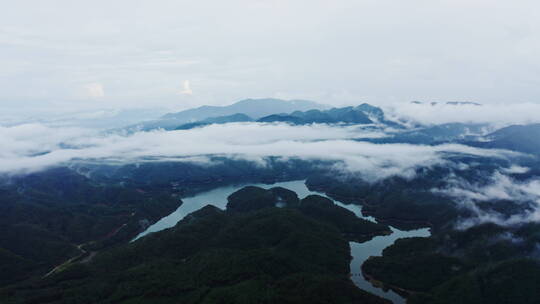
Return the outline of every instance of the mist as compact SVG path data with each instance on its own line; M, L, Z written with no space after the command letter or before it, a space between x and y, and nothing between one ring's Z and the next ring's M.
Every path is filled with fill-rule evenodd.
M466 229L479 224L488 223L494 223L501 226L511 226L540 221L540 179L534 178L523 181L518 181L508 175L509 173L520 172L526 172L527 168L514 166L506 170L499 170L480 184L471 183L460 179L456 179L450 180L449 186L443 189L432 189L433 192L454 198L459 205L473 212L473 216L461 220L455 225L460 229ZM485 202L496 202L501 201L506 204L520 204L519 212L511 215L501 213L490 209L482 208L479 204Z
M398 119L409 119L424 124L438 124L459 122L464 123L485 123L492 124L497 128L515 124L527 124L540 122L540 117L536 114L540 112L540 104L536 103L492 103L477 105L468 104L462 105L453 105L442 102L432 105L428 102L420 104L410 102L406 103L402 102L385 107L386 113L391 117Z
M190 161L194 158L208 156L222 156L249 160L263 165L266 157L279 157L285 161L289 158L299 158L307 160L326 160L338 162L335 169L358 173L368 180L374 181L395 175L410 177L414 176L416 168L446 163L446 155L458 153L488 157L509 158L521 155L511 151L475 148L457 144L449 144L430 146L403 144L376 144L353 140L357 138L380 138L386 135L382 132L356 126L334 126L322 124L295 126L285 124L239 123L222 124L188 130L168 131L158 130L131 134L113 133L102 133L94 130L75 128L57 128L36 124L0 128L2 139L0 154L0 172L15 174L33 172L54 166L67 165L71 163L84 160L104 163L134 163L148 161Z

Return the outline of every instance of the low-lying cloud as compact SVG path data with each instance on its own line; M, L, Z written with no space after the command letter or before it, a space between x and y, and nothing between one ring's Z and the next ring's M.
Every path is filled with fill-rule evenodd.
M44 169L52 166L67 165L73 162L82 161L132 163L147 161L190 161L194 159L203 159L207 156L222 156L264 163L266 157L297 158L309 160L327 160L339 163L336 168L356 172L370 180L376 180L393 175L412 177L416 168L433 166L448 162L446 154L462 153L479 156L508 158L519 154L510 151L481 149L455 144L430 146L403 144L376 144L353 140L357 138L373 138L386 136L383 132L352 126L332 126L326 125L292 126L284 124L232 123L223 125L215 125L189 130L167 131L160 130L130 134L104 134L84 129L68 128L53 128L38 124L0 128L0 173L26 173Z
M444 189L433 189L434 192L452 197L464 207L473 212L474 216L465 219L457 223L458 228L465 229L478 224L485 223L494 223L504 226L510 226L524 223L540 221L540 179L532 179L525 181L517 181L509 176L497 171L490 177L486 177L489 182L483 185L472 184L462 180L454 180L450 182L451 186ZM479 204L483 202L496 202L499 201L505 201L522 205L518 213L510 215L500 213L494 210L480 207Z
M536 114L540 112L540 104L536 103L490 104L481 105L481 106L469 104L461 105L453 105L442 102L434 105L427 103L418 104L414 103L401 102L385 109L388 115L395 118L408 118L426 124L437 124L457 122L468 123L490 123L502 126L513 124L523 124L540 122L540 117Z

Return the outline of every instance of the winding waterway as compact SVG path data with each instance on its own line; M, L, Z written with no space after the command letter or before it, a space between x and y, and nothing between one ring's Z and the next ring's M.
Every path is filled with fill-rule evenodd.
M402 231L392 227L393 234L385 236L378 236L367 242L362 243L350 242L352 259L350 266L351 278L357 287L390 300L396 304L401 304L405 303L405 299L390 290L386 291L373 285L365 279L361 272L361 265L371 256L381 256L383 249L393 244L398 238L415 237L427 237L431 234L428 229L421 229L409 231ZM246 186L242 185L221 187L186 198L182 199L183 203L178 209L149 227L135 238L134 241L141 237L150 233L159 231L173 226L187 215L209 204L211 204L222 209L226 209L227 197L234 192ZM303 180L297 181L283 182L272 184L248 184L268 189L274 187L284 187L297 193L300 199L313 194L321 195L327 197L323 193L311 191L307 188ZM362 215L361 206L357 205L349 205L334 201L338 205L343 207L351 211L356 215L367 220L374 221L373 217L366 217Z

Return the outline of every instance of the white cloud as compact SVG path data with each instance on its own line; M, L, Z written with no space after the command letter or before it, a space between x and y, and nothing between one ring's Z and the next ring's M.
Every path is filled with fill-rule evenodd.
M105 97L105 92L102 84L100 83L91 83L84 85L85 92L88 97L93 98L101 98Z
M433 192L449 196L455 198L464 207L472 211L474 216L462 220L457 223L458 228L465 229L478 224L490 222L505 226L513 225L531 222L540 222L540 179L532 179L521 182L499 172L495 172L492 177L487 177L489 183L485 185L475 185L462 180L452 180L449 187L442 189L432 189ZM509 201L513 203L521 203L523 207L520 213L508 216L492 210L487 210L478 206L478 202L493 202L502 200Z
M183 88L181 92L181 94L188 95L193 95L193 92L190 86L190 82L189 80L185 80L183 83Z
M529 168L517 165L513 165L508 168L502 169L503 172L509 174L521 174L529 172L530 170Z
M211 125L207 127L189 130L140 132L130 135L110 134L106 135L75 129L65 130L36 125L7 128L0 128L0 133L4 135L0 141L0 172L23 172L38 170L51 166L82 160L126 162L138 162L144 159L186 161L186 158L210 156L225 156L250 160L260 160L269 156L277 156L285 158L296 157L309 160L329 160L342 162L342 169L357 172L371 181L393 175L412 176L416 167L426 167L446 163L445 154L450 153L464 153L481 156L506 158L518 155L512 152L499 150L486 150L453 144L434 146L426 146L402 144L375 144L351 140L358 137L381 137L385 134L356 127L338 127L325 125L293 126L281 124L233 123L224 125ZM29 130L36 128L39 132L33 133Z
M481 106L471 105L448 105L443 102L432 106L428 103L418 104L406 102L402 102L390 106L385 109L389 115L397 118L402 117L408 118L426 124L436 124L456 122L471 123L493 123L500 126L512 124L523 124L540 122L540 116L536 114L540 112L540 103L517 103L495 104L485 104Z

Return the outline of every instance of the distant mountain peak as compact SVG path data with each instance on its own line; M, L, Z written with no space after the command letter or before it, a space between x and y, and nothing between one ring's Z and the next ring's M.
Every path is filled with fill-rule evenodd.
M312 109L327 109L329 106L306 100L284 100L272 98L267 98L253 99L251 98L238 101L230 105L224 106L204 106L175 113L169 113L163 116L164 119L176 119L185 122L191 122L205 119L210 117L225 116L240 113L256 119L269 115L277 113L288 113L296 111L304 111Z
M296 111L321 110L329 109L330 106L307 100L285 100L273 98L263 98L255 99L251 98L238 101L232 104L224 106L212 106L206 105L174 113L169 113L163 116L158 120L144 122L134 125L128 127L129 130L148 130L161 128L168 130L176 129L178 127L189 127L202 124L213 123L205 120L212 118L219 118L223 120L240 121L256 120L269 115L283 113L291 113ZM240 117L239 114L247 117Z
M272 114L259 119L256 121L263 122L286 122L292 124L307 124L316 123L339 124L384 124L388 126L392 126L400 129L402 126L395 122L385 119L384 111L381 108L365 103L358 106L350 106L339 108L333 108L326 110L313 109L305 111L295 111L289 114Z

